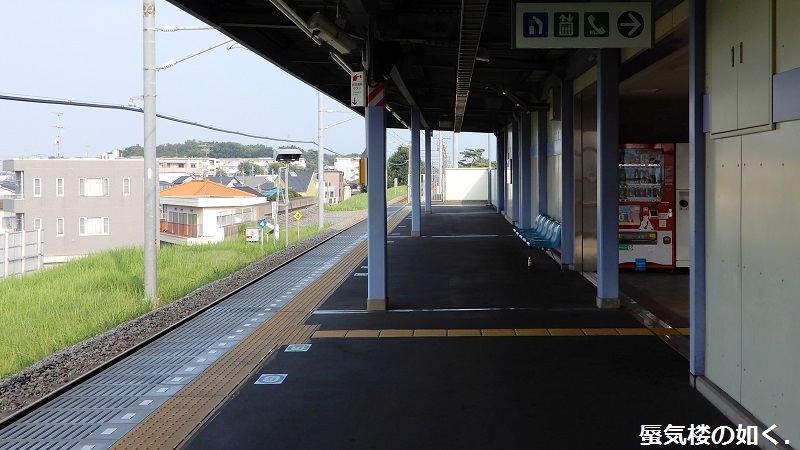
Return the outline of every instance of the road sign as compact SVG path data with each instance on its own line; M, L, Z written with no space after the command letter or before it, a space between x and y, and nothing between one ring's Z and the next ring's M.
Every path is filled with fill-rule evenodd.
M298 221L303 217L301 213L300 212L296 212L293 216L295 220L299 220Z
M365 104L365 91L364 72L354 72L351 77L351 107L363 107Z
M516 3L514 17L514 48L634 48L651 47L653 42L653 24L650 2L619 3Z
M263 229L264 228L267 226L267 222L265 218L264 220L263 218L258 221L258 226Z

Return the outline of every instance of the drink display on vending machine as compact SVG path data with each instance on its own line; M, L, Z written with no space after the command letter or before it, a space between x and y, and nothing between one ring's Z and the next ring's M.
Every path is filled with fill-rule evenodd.
M636 262L644 260L647 268L675 268L675 144L624 144L619 152L619 261L622 268L636 268Z

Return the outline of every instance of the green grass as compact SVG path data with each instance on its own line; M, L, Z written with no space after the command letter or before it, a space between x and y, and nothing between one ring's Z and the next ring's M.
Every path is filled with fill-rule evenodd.
M23 277L0 279L0 378L15 373L61 349L111 329L120 324L140 316L151 309L149 302L144 301L144 257L142 248L123 248L111 251L98 253ZM158 251L158 295L163 305L171 303L198 288L232 273L262 258L261 244L247 243L241 233L239 237L216 244L164 247ZM278 244L265 241L264 249L266 255L284 248L284 238L282 234ZM300 227L300 240L318 232L317 226ZM298 240L297 229L293 225L289 232L290 245Z
M325 205L326 211L350 211L367 210L367 193L361 193L352 196L351 198L334 205ZM407 193L407 186L399 186L396 188L391 188L387 189L386 194L387 201L399 197L404 197Z

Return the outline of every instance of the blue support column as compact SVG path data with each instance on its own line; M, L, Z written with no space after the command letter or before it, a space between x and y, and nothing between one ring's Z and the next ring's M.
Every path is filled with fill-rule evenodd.
M574 141L574 118L573 81L564 80L561 86L561 102L562 150L561 154L562 172L561 186L562 190L562 224L561 255L562 267L574 268L575 237L575 175L574 162L575 158Z
M537 119L536 123L537 135L536 143L537 149L537 175L538 197L537 201L539 214L548 214L548 187L547 164L547 118L544 112L539 111L536 115Z
M517 120L511 123L511 161L512 165L511 176L512 176L510 189L513 194L511 199L514 206L508 209L511 213L511 217L512 223L518 224L520 215L521 200L518 195L520 190L521 178L520 152L519 137L519 121Z
M431 193L432 171L431 159L432 157L431 140L432 130L426 130L425 147L425 200L426 198L425 207L425 213L432 213L431 202Z
M618 168L619 130L619 49L598 49L597 110L597 195L598 199L597 214L598 281L597 306L601 308L616 308L620 307L619 292L618 208Z
M520 118L517 130L518 138L520 175L519 179L517 195L519 199L519 228L531 228L532 224L532 185L531 181L532 177L531 156L531 125L532 115L526 114Z
M367 171L367 180L369 188L367 192L368 230L368 279L367 310L374 311L385 311L388 307L387 282L387 210L385 190L386 184L386 139L385 106L368 106L365 113L366 117L366 139L368 160Z
M497 134L497 141L496 154L497 158L496 183L497 204L495 205L498 213L502 213L505 209L505 189L506 143L505 145L506 133L504 129L501 132Z
M411 237L417 237L421 236L421 225L420 172L420 125L419 110L416 108L412 108L411 117L411 148L409 157L410 159L409 194L411 195L412 205L411 210L412 222ZM426 140L427 138L427 130L426 132Z
M689 132L690 246L690 373L696 376L705 376L706 321L706 279L705 250L706 246L705 231L706 219L705 162L706 158L705 139L703 128L703 99L705 82L706 8L706 0L690 0L689 25Z

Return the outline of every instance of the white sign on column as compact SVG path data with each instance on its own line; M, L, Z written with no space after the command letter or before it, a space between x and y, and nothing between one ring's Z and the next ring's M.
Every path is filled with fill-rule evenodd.
M351 107L365 107L364 71L353 73L351 77Z

